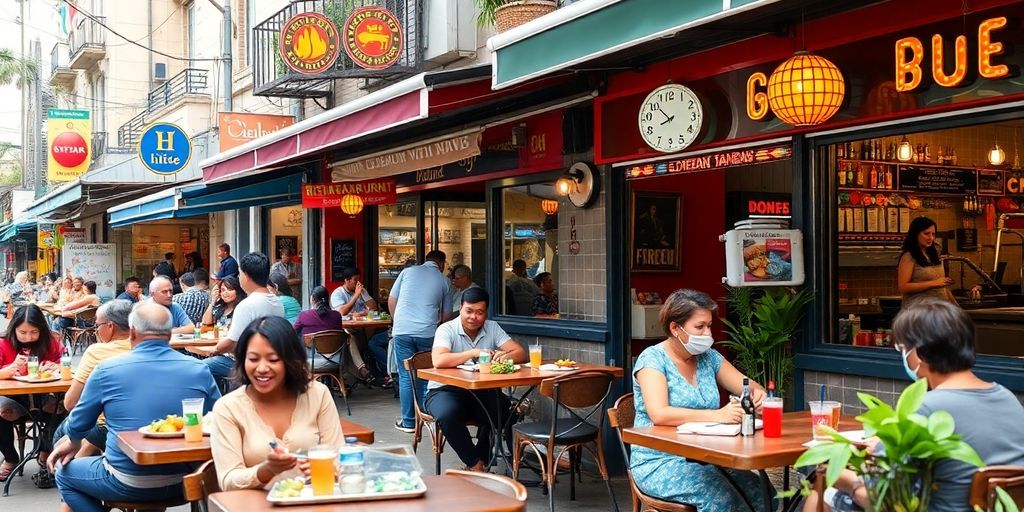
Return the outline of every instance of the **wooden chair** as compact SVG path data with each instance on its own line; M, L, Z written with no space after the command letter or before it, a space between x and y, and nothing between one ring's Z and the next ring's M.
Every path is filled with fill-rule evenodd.
M69 347L70 353L73 357L81 346L83 351L89 345L97 341L96 334L96 313L98 308L90 307L77 313L75 320L75 325L64 329L63 335L65 345Z
M635 413L634 395L630 393L622 396L615 403L613 408L608 409L609 425L617 431L619 443L627 469L627 475L632 494L632 511L637 512L656 511L654 512L697 512L696 508L689 505L665 501L647 495L638 489L629 470L629 451L622 437L622 429L634 427Z
M334 381L337 385L340 393L344 399L348 415L351 416L351 411L348 400L348 393L343 375L347 350L348 334L341 330L327 330L312 334L304 336L304 344L312 350L310 358L311 380L317 380L323 378ZM318 369L316 364L318 355L323 359ZM333 357L337 357L338 362L334 362Z
M191 506L192 512L207 512L208 508L207 499L210 494L220 491L219 485L214 464L212 460L204 463L196 472L186 475L183 479L183 484L184 498Z
M1024 466L989 466L980 469L974 474L968 498L970 507L979 507L983 510L988 511L995 510L995 504L998 500L995 491L997 487L1001 488L1011 496L1015 503L1019 504L1024 503Z
M541 395L551 398L555 405L549 420L514 425L513 460L513 479L517 479L524 446L532 449L541 464L541 478L547 485L550 511L554 511L554 484L556 479L557 461L563 453L570 453L570 499L575 500L576 471L584 448L588 450L595 458L602 477L605 481L611 503L618 510L604 458L602 436L604 422L603 407L616 378L611 372L600 370L585 370L568 373L542 381L539 390ZM545 446L546 458L540 453L538 446ZM588 421L596 415L596 425ZM568 414L560 418L563 411ZM556 447L563 448L556 452Z
M426 412L425 406L421 402L414 392L414 407L416 418L414 429L412 446L414 453L422 439L423 432L425 428L430 435L433 452L435 456L435 474L440 475L441 456L446 442L444 435L433 416ZM417 374L417 370L433 368L431 351L422 351L401 362L409 373L413 390L417 389L419 378ZM470 422L469 426L477 426Z
M489 473L460 470L446 469L444 475L461 478L494 492L513 498L524 503L527 499L527 491L524 485L505 476Z

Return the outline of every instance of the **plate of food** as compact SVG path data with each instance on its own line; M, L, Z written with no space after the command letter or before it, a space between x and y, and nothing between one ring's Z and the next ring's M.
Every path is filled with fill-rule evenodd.
M161 438L184 437L184 418L177 415L167 415L165 418L152 421L149 425L140 428L139 431L144 437Z
M569 371L578 370L579 366L577 362L570 359L560 359L553 363L542 364L539 368L540 371Z
M490 369L492 374L510 374L515 372L521 369L520 365L512 363L511 361L503 361L501 362L495 362L491 363Z
M44 371L35 376L28 375L22 376L15 376L14 379L21 382L28 383L43 383L52 382L60 380L60 376L58 372L48 371Z

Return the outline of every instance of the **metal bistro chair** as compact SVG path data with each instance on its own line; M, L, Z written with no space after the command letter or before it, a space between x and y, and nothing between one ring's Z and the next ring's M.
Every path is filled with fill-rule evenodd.
M557 462L563 452L570 452L570 499L575 500L576 473L582 454L582 449L586 448L595 458L602 477L605 481L610 499L616 510L618 510L604 458L601 433L604 425L603 409L616 378L611 372L600 370L582 370L541 381L539 392L554 401L554 407L549 420L514 425L513 479L517 479L524 445L533 450L542 466L541 476L547 485L550 511L554 511L554 485L556 478ZM546 458L539 452L538 445L545 446ZM596 425L587 421L596 416ZM567 417L560 417L563 410L567 413ZM557 453L556 447L563 447Z
M74 356L80 347L84 351L89 345L97 341L96 334L96 313L98 308L90 307L77 313L75 319L75 325L64 329L63 334L63 343L68 347L70 355Z
M998 500L995 491L997 487L1008 493L1015 503L1024 503L1024 466L989 466L980 469L974 474L969 494L969 504L972 508L977 507L985 511L993 511Z
M337 385L340 393L344 399L348 415L351 416L351 410L349 404L347 391L343 374L346 362L345 357L347 351L348 335L342 330L326 330L313 334L304 336L304 344L311 349L310 363L311 371L311 380L317 380L323 378L334 381Z
M183 483L184 498L189 503L193 512L207 512L208 508L207 499L209 495L220 491L219 485L213 460L205 462L196 472L184 476Z
M414 407L416 417L412 445L414 453L422 439L424 428L429 432L435 459L435 474L440 475L441 454L443 453L446 441L444 435L433 416L427 413L424 406L414 391ZM417 370L433 368L431 351L422 351L403 361L403 365L409 373L413 389L417 389L419 378L417 374ZM472 422L469 426L475 426Z
M480 486L493 492L507 496L524 503L528 498L527 491L524 485L505 476L489 473L449 469L445 469L445 476L451 476L463 479Z
M608 409L609 425L616 430L620 447L623 453L623 458L627 467L627 475L632 493L632 511L637 512L697 512L696 508L689 505L665 501L647 495L638 489L633 479L629 466L630 455L627 446L622 437L622 430L633 427L636 413L633 393L629 393L619 398L613 408Z

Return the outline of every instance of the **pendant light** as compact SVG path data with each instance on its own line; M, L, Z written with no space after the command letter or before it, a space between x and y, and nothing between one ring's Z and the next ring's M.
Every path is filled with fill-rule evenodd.
M990 165L994 166L998 166L1002 165L1005 161L1005 152L997 143L988 151L988 161Z
M906 136L904 136L898 147L897 153L897 157L898 161L907 162L913 159L914 150L911 144Z

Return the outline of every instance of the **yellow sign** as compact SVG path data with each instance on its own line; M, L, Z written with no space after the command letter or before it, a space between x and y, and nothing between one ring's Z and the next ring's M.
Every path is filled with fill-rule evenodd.
M91 160L91 147L92 129L89 111L80 110L49 109L48 114L48 181L65 182L74 180L87 171Z
M952 55L947 55L942 34L934 34L931 40L932 57L931 62L931 74L935 83L942 87L956 87L962 85L968 73L969 61L968 38L964 35L959 35L954 40ZM993 39L993 32L1007 28L1008 21L1006 17L996 17L985 20L979 24L977 32L977 53L976 58L978 75L983 78L994 79L1007 77L1011 73L1008 65L995 63L993 59L1002 56L1005 52L1004 44ZM925 45L917 37L906 37L895 42L895 76L896 90L900 92L909 92L921 85L924 73L922 67L925 56ZM952 73L947 74L948 62L952 63Z

